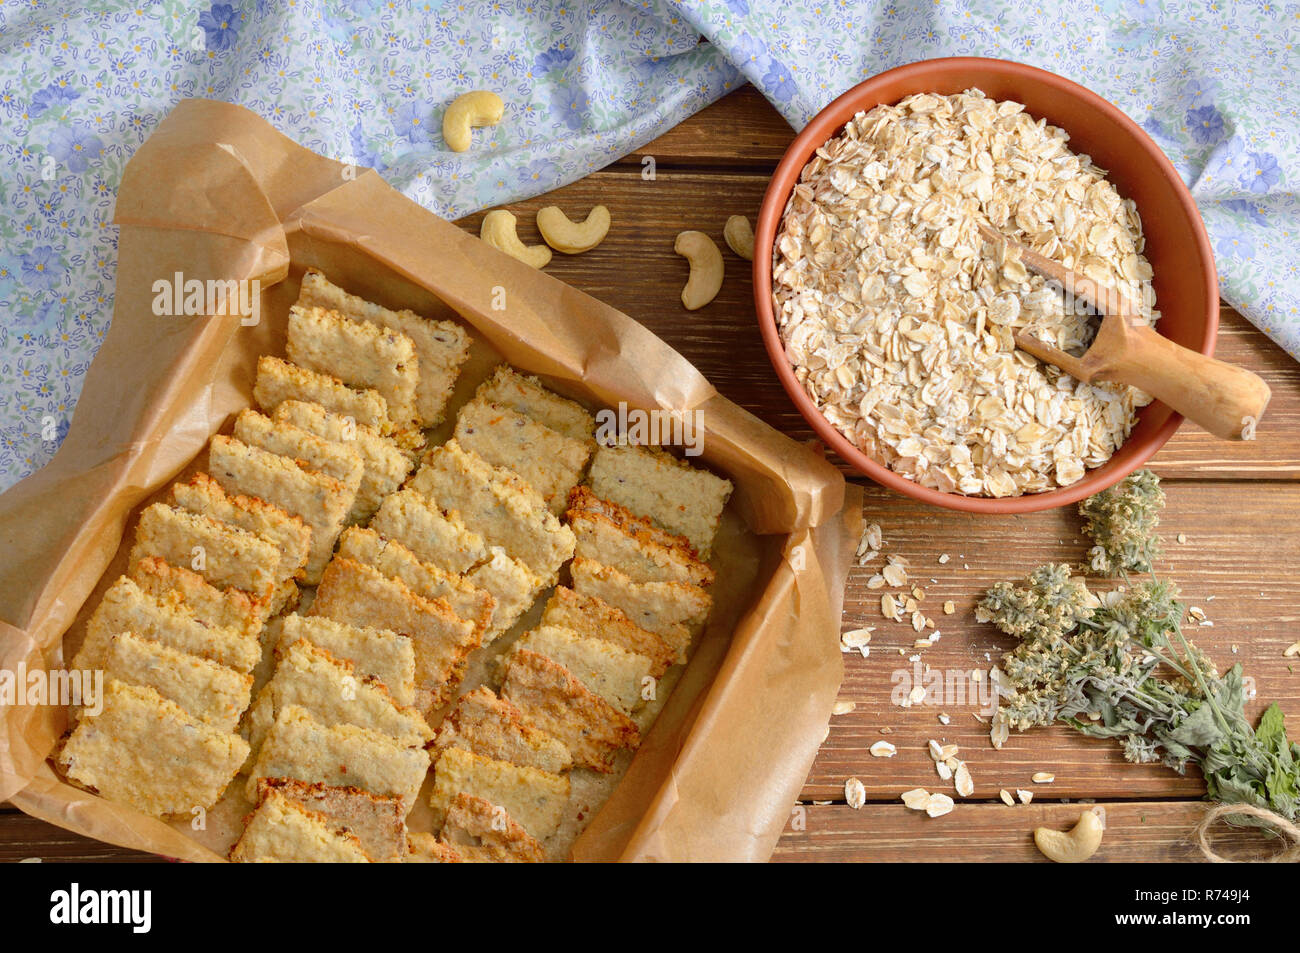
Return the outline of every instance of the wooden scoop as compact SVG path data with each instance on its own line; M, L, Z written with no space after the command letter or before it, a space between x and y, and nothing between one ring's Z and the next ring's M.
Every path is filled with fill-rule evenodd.
M1074 357L1021 330L1015 336L1017 347L1085 382L1101 381L1116 382L1139 388L1213 434L1224 439L1251 439L1271 397L1270 388L1258 375L1178 345L1141 321L1136 305L1116 289L1087 278L1035 252L982 222L979 231L986 240L1004 243L1020 252L1020 259L1027 269L1059 284L1070 295L1085 302L1103 316L1099 330L1083 358Z

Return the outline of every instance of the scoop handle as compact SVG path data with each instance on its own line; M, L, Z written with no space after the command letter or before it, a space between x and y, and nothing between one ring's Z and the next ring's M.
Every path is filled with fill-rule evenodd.
M1122 356L1097 378L1122 382L1141 389L1216 436L1230 440L1252 439L1271 397L1270 389L1263 379L1254 373L1181 346L1146 325L1130 324L1126 329L1128 339Z

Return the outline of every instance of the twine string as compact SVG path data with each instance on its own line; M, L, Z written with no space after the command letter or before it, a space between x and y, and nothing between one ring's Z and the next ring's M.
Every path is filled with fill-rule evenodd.
M1212 863L1234 863L1242 861L1220 855L1211 848L1209 835L1211 828L1221 820L1244 816L1262 821L1262 827L1284 838L1290 844L1262 861L1270 863L1300 863L1300 827L1280 815L1266 809L1247 804L1219 804L1206 813L1195 830L1196 842L1206 860Z

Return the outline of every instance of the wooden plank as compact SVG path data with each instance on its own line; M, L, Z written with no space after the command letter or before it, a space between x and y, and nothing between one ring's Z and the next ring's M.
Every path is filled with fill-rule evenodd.
M653 182L631 169L600 172L553 193L509 206L519 219L519 233L526 245L542 242L533 222L538 208L556 203L572 217L581 218L597 203L609 207L614 225L603 244L576 257L556 253L546 272L622 310L660 335L704 373L718 390L777 429L800 441L815 437L777 381L757 331L749 264L728 251L722 239L722 226L731 214L747 214L753 222L767 181L763 174L665 172L662 165ZM1203 477L1243 480L1262 478L1300 480L1300 365L1236 313L1225 307L1217 355L1262 374L1273 390L1273 400L1255 441L1229 443L1215 438L1186 423L1157 456L1154 464L1171 479ZM689 271L686 261L672 251L675 235L686 228L710 233L723 251L727 277L718 298L703 309L689 313L680 304L680 292ZM458 223L476 235L482 215L471 215Z
M652 155L658 168L676 169L695 168L751 168L770 175L794 137L794 130L753 86L744 85L616 163L621 166L644 168L643 157Z
M809 800L841 796L845 778L859 776L872 798L892 798L911 787L942 788L926 748L929 739L959 744L975 778L977 798L996 798L999 788L1033 788L1040 796L1114 798L1200 796L1204 790L1198 777L1181 778L1165 767L1124 763L1116 743L1089 739L1061 726L1014 734L1001 751L992 750L986 725L976 720L981 695L962 674L989 668L1014 641L974 619L973 606L994 581L1019 578L1043 562L1081 562L1089 545L1073 508L1006 518L991 518L940 510L870 488L864 508L865 518L882 526L887 553L908 559L911 579L925 591L923 612L934 619L942 637L931 649L915 650L912 626L882 619L879 596L890 589L867 590L867 581L883 562L852 570L847 589L843 628L875 626L869 657L848 654L841 698L856 703L856 711L835 718L802 795ZM1294 733L1300 733L1300 665L1281 654L1296 638L1295 578L1300 572L1300 539L1278 531L1278 516L1300 509L1300 485L1256 482L1244 493L1233 484L1179 482L1166 485L1168 502L1161 528L1167 555L1156 565L1157 574L1178 582L1188 603L1204 608L1214 626L1187 628L1187 635L1224 669L1239 661L1258 689L1247 711L1254 718L1268 701L1280 702ZM951 690L941 704L901 708L890 698L897 685L900 699L916 678L914 657L948 677ZM899 748L895 758L873 758L866 749L882 738ZM1046 770L1057 775L1051 786L1031 784L1031 774ZM956 613L943 615L942 603L953 600ZM939 713L948 714L951 724L941 725Z
M159 856L130 850L90 839L66 831L17 811L0 813L0 863L9 863L36 857L46 862L160 862L167 859Z
M791 824L774 852L773 861L860 862L1021 861L1046 862L1032 845L1032 829L1037 826L1068 827L1084 807L1079 804L1037 802L1012 808L999 804L963 804L947 817L931 819L896 804L869 804L857 812L842 804L800 806L801 819L792 811ZM1194 861L1202 858L1189 836L1206 807L1196 802L1106 802L1107 832L1094 862ZM38 857L45 862L112 862L161 863L167 858L108 845L75 835L19 813L0 814L0 864ZM1216 849L1242 859L1264 859L1273 846L1254 831L1236 831L1213 839Z
M1037 826L1069 827L1084 805L1037 802L1012 808L990 803L963 804L947 817L931 819L896 804L869 804L856 812L841 804L799 806L776 850L772 860L831 862L1046 861L1032 845L1032 829ZM1094 862L1139 862L1200 860L1202 855L1188 837L1206 807L1196 802L1106 802L1107 832ZM43 862L110 862L161 863L167 858L108 845L61 830L20 813L0 813L0 864L40 857ZM1216 849L1242 859L1267 858L1272 846L1254 831L1234 831L1229 837L1215 836Z
M772 858L780 862L1050 862L1033 846L1032 831L1041 825L1068 830L1086 805L1035 802L1010 808L1000 803L959 804L952 814L933 819L898 804L869 804L855 811L842 804L798 807ZM1207 808L1196 802L1105 802L1106 832L1092 863L1141 862L1184 862L1204 860L1190 836ZM1234 831L1229 838L1214 836L1211 843L1219 853L1244 861L1269 858L1276 845L1258 831Z
M1261 479L1300 479L1300 364L1235 311L1225 305L1221 308L1221 320L1215 357L1247 368L1261 375L1271 387L1273 395L1254 441L1221 441L1190 423L1185 423L1151 462L1168 478Z

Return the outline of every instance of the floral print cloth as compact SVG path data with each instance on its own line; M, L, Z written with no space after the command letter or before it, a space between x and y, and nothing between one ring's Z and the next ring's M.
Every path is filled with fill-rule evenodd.
M630 152L747 80L757 85L797 129L841 91L879 71L913 60L949 55L988 55L1020 60L1069 76L1115 102L1144 125L1191 185L1213 236L1225 297L1294 355L1300 355L1300 291L1297 287L1300 162L1300 131L1295 92L1300 13L1294 3L1127 0L1056 4L1011 0L827 0L590 0L579 5L553 0L242 0L210 2L94 0L82 6L31 0L0 6L0 191L5 207L0 272L0 490L43 465L65 435L84 375L111 317L116 250L112 213L117 184L132 153L179 99L197 95L246 105L310 150L379 170L397 189L449 219L553 189ZM452 154L441 141L442 110L460 91L497 89L507 105L503 123L477 132L471 152Z

